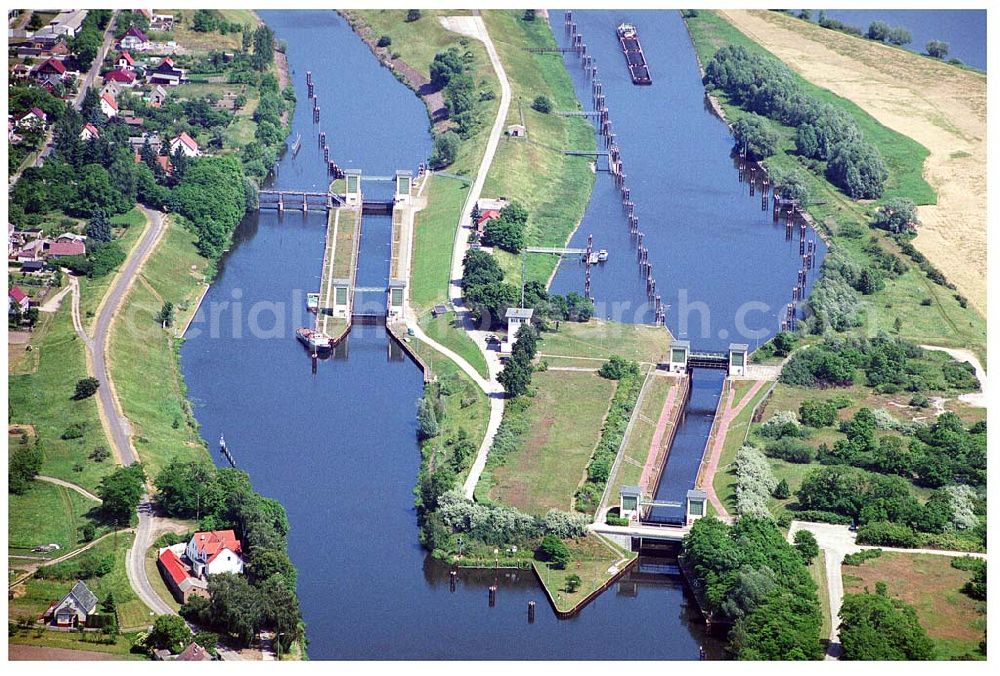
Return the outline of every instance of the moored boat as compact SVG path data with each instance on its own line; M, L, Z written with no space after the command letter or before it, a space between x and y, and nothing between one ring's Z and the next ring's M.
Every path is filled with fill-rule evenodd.
M309 349L314 352L329 350L333 347L333 340L327 335L319 331L306 327L301 327L296 330L296 336L299 341Z

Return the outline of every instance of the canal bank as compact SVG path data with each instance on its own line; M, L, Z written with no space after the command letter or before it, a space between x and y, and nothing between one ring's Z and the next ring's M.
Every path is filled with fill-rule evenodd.
M395 350L383 327L355 327L339 352L312 375L308 358L290 332L305 321L305 293L315 291L321 270L326 219L318 214L251 214L242 225L201 310L207 319L216 311L215 327L195 321L182 351L182 364L203 437L214 441L221 432L261 492L285 504L290 521L289 552L299 572L299 590L312 659L576 659L591 658L696 659L703 637L691 600L678 580L633 585L626 576L567 623L540 608L533 625L526 621L527 601L541 601L544 594L531 574L507 571L460 571L452 593L448 568L431 559L418 544L412 489L420 458L415 436L415 402L422 390L421 370ZM304 71L313 70L332 153L342 167L354 165L372 175L387 175L400 168L411 168L430 153L422 105L384 69L333 12L261 12L288 49L290 75L300 100L305 100ZM304 143L299 154L282 159L275 186L303 189L324 185L326 178L319 149ZM388 268L389 225L365 221L360 259L384 276ZM311 119L295 115L292 133L312 134ZM326 69L317 57L332 48L339 55L336 69ZM488 605L487 588L498 586L495 606ZM636 630L615 635L626 617ZM372 102L377 102L384 114L371 115ZM448 637L443 641L428 641L428 636Z

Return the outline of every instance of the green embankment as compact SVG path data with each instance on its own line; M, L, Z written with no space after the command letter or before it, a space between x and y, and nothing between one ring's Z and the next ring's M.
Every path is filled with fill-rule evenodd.
M176 334L194 312L205 282L204 275L210 264L195 251L195 236L171 218L162 239L139 273L123 305L121 314L113 325L109 347L109 366L121 405L133 428L133 441L148 475L153 477L173 456L181 455L191 458L205 458L205 451L187 400L178 360L179 341ZM165 329L155 320L165 300L172 302L177 310L173 328Z
M24 556L47 556L51 558L62 555L83 544L81 530L86 523L99 524L90 520L87 513L99 504L71 489L36 480L23 495L8 494L8 514L17 517L8 519L8 553ZM48 554L39 554L31 552L32 547L51 543L60 544L60 549ZM98 528L95 537L99 537L107 528Z
M81 320L88 334L92 334L97 310L116 276L116 271L107 275L93 279L86 277L79 277L80 299L80 310ZM111 224L116 228L118 237L117 241L123 251L128 255L135 245L146 226L146 217L137 206L128 212L110 219Z
M883 231L867 230L878 203L854 201L839 191L820 174L810 173L793 153L795 129L774 123L781 136L780 152L764 161L768 168L781 170L798 169L806 180L810 195L809 213L831 243L863 265L872 264L871 256L863 250L874 235L883 249L902 258L910 269L894 280L887 280L885 289L870 296L864 296L865 332L870 335L893 329L896 318L901 320L899 336L915 342L973 349L985 364L985 319L971 308L963 308L952 290L934 283L901 251L895 241ZM867 139L878 147L890 174L883 198L908 197L918 205L936 203L936 195L923 177L923 164L929 153L922 145L884 126L853 103L808 82L793 72L793 76L806 93L851 114ZM741 45L752 51L776 58L714 12L704 11L686 21L699 59L706 65L719 47L729 44ZM714 91L728 119L732 123L747 113L730 103L722 91ZM846 237L850 229L857 230L860 225L862 236Z
M452 350L466 360L483 378L488 379L489 375L486 360L481 350L462 328L456 325L456 315L452 310L435 318L429 313L420 317L419 324L429 338Z
M581 110L561 54L538 54L527 52L526 48L549 48L558 46L546 21L523 21L521 10L485 11L483 17L504 67L511 87L512 99L505 125L524 122L528 133L525 138L502 137L482 191L485 197L505 196L521 202L529 212L527 239L529 246L563 246L582 218L589 200L595 177L588 158L564 155L563 150L593 150L596 146L593 127L583 118L544 114L532 109L531 104L537 96L545 96L551 101L553 111ZM549 254L527 254L524 261L526 279L547 282L558 260ZM498 250L497 256L509 282L519 283L521 278L521 259Z

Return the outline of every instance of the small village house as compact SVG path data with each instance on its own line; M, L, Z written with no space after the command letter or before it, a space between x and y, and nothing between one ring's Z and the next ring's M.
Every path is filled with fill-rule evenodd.
M185 549L185 555L191 563L194 574L198 577L206 577L211 574L226 573L242 574L244 567L241 544L233 530L196 532Z
M177 661L211 661L214 659L208 651L197 643L192 642L176 657Z
M114 118L118 113L118 104L114 97L106 93L100 97L100 104L101 112L109 119Z
M95 612L97 605L97 598L82 581L78 581L67 595L60 601L51 605L43 615L43 619L50 622L59 627L73 627L85 625L88 617Z
M490 209L488 210L482 210L479 212L479 216L476 223L477 232L481 235L483 234L487 223L491 220L495 220L500 218L500 210Z
M157 85L149 92L148 99L150 106L155 107L159 107L163 104L167 97L167 92L161 85Z
M17 312L22 314L28 310L31 302L29 297L17 286L11 286L8 293L8 314L11 315Z
M16 127L24 129L39 129L44 128L47 123L47 114L37 107L33 107L19 118Z
M157 563L163 578L175 599L180 603L187 603L193 595L208 598L207 581L193 575L189 566L182 561L175 549L179 549L183 555L184 544L176 546L162 549L158 558Z
M116 68L121 70L130 71L130 72L135 70L135 61L131 54L125 49L118 57L116 61Z
M148 74L148 81L152 84L159 84L167 86L178 86L184 79L184 70L175 67L173 60L168 57L164 57L153 71Z
M100 96L107 94L116 100L123 88L117 82L111 81L107 81L100 91Z
M134 86L136 78L135 72L133 71L117 68L103 74L102 78L105 83L114 82L121 86L128 87Z
M119 45L122 50L137 51L143 51L149 48L149 40L145 33L133 25L127 31L120 41Z
M89 141L93 139L99 138L100 134L98 129L93 124L88 122L84 126L80 134L80 139L83 141Z
M55 259L70 256L85 255L86 251L86 246L84 242L80 241L54 241L49 243L45 250L45 254L48 258Z
M196 141L183 131L180 135L172 139L169 146L171 155L175 154L179 148L184 155L188 157L196 157L202 154Z
M60 82L67 71L66 66L59 60L50 56L47 60L36 66L33 72L33 78L40 83L45 83L54 84Z
M174 22L174 16L170 14L154 14L150 20L150 30L157 32L168 32L172 31Z

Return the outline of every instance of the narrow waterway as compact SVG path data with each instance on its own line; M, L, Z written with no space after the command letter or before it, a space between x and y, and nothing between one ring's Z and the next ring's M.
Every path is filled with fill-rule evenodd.
M733 138L727 126L707 107L695 52L678 11L573 11L573 16L598 69L629 186L662 302L667 305L666 323L675 338L689 340L693 350L727 350L730 343L746 343L751 351L775 334L801 265L798 231L786 240L784 223L773 223L771 208L762 211L760 195L751 196L731 156ZM610 258L591 273L596 315L617 321L650 323L653 317L617 187L609 174L599 174L590 205L571 245L585 246L588 234L593 234L595 247L609 250ZM723 372L698 370L693 377L692 395L655 495L658 500L681 501L694 483L721 389ZM636 26L652 78L652 86L633 85L615 30L625 21ZM582 291L581 266L575 262L562 265L552 284L553 292ZM575 54L565 57L584 110L592 110L591 85ZM569 46L561 11L551 13L553 31L562 46ZM827 249L810 228L807 238L817 240L817 265L808 277L810 288ZM681 520L684 511L658 507L654 515L659 520ZM599 149L605 150L603 137L598 137Z
M391 346L382 327L355 327L336 358L320 362L314 374L306 354L291 333L306 322L305 294L318 288L326 218L291 212L250 214L240 229L181 351L182 369L203 435L213 449L221 432L257 490L286 506L291 526L289 553L298 570L298 588L312 659L697 659L699 644L718 655L718 644L706 637L690 595L676 576L657 576L641 568L623 578L571 620L557 620L532 572L461 571L452 591L447 568L435 562L420 548L412 496L420 458L415 436L415 406L423 385L418 368ZM275 182L278 187L324 189L327 181L305 88L305 71L312 70L332 157L344 168L357 167L370 176L389 176L397 169L415 169L431 150L425 109L419 100L384 70L342 19L331 11L261 11L262 17L288 45L288 58L299 103L291 137L302 134L302 150L282 159ZM359 284L384 284L388 262L388 219L364 217ZM488 606L487 586L499 585L496 607ZM527 623L527 601L539 603L534 624ZM377 182L364 185L369 195L384 188Z

